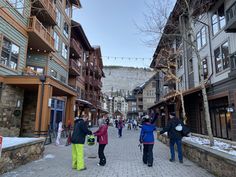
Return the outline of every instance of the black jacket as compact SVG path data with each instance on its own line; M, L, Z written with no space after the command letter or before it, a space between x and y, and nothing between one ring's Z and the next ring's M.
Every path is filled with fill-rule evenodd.
M160 130L160 134L162 134L166 132L168 132L168 137L171 139L182 139L182 133L176 130L175 128L178 124L182 124L180 125L184 126L183 122L179 119L175 117L171 119L170 120L168 123L166 127L165 126L161 132Z
M85 139L86 135L89 135L87 134L91 135L92 133L88 128L87 124L85 123L83 119L77 119L74 124L74 128L72 136L71 141L73 144L83 144L85 143Z

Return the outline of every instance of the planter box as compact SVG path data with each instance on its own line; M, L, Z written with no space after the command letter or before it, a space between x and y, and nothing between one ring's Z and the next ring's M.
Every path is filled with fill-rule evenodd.
M236 176L236 156L231 155L226 153L215 150L211 148L184 140L183 141L182 145L183 149L183 155L188 159L196 163L207 170L211 173L217 176L224 177L231 177ZM158 131L157 136L157 137L160 141L169 146L169 140L166 135L160 135Z
M44 149L44 139L38 139L40 140L35 140L31 142L26 143L13 146L4 148L2 150L2 155L0 159L0 174L7 172L19 166L38 159L42 158Z

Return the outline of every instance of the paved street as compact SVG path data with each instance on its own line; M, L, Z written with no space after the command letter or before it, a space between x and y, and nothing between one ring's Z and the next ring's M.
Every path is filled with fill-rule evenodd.
M138 146L138 141L139 131L129 130L124 130L122 138L118 138L116 129L110 126L109 131L109 143L105 150L105 154L107 158L107 165L104 167L97 166L98 158L89 158L97 154L97 144L91 147L85 146L85 159L87 170L79 172L71 169L71 146L60 146L50 145L46 146L44 158L40 160L24 165L13 171L2 175L2 177L63 177L67 176L92 177L163 177L208 177L213 176L203 169L184 158L184 164L181 164L177 161L173 163L168 161L169 157L169 151L168 147L158 141L157 140L154 149L154 162L153 167L148 167L142 163L141 159L142 155Z

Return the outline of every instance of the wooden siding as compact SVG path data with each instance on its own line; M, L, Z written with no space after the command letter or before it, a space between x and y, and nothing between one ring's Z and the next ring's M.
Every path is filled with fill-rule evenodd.
M24 0L24 7L25 7L23 11L23 15L22 15L15 9L6 1L0 0L0 4L1 8L2 6L6 7L7 11L12 15L12 18L19 22L20 22L25 26L27 27L28 23L28 18L30 15L31 6L30 5L30 0Z
M66 84L68 81L68 71L66 70L60 65L53 60L48 60L48 70L47 74L50 75L51 75L50 70L50 69L54 69L57 73L57 79L60 80L60 76L64 76L66 79Z
M34 53L32 53L28 52L27 59L27 66L30 65L30 66L34 66L45 67L46 65L47 60L48 58L48 54L38 53L40 54Z
M25 59L27 51L27 45L28 39L16 29L8 23L3 19L0 16L0 34L1 34L6 37L20 47L20 50L17 71L5 68L6 67L0 67L0 74L3 75L14 75L21 74L23 69L24 67L25 69Z

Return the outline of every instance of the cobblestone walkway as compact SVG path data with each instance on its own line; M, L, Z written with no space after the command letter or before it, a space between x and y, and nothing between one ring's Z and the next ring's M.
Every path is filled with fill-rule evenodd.
M40 160L29 163L1 176L4 177L67 177L105 177L213 177L207 171L199 167L195 164L184 158L184 164L181 164L177 161L173 163L168 161L169 157L169 148L157 140L154 147L154 162L153 167L148 167L142 163L142 154L138 146L138 142L139 130L128 130L124 129L122 138L118 138L116 129L112 127L109 127L109 143L105 149L105 154L107 158L107 165L104 167L97 166L98 158L90 158L97 155L97 145L91 146L85 146L85 161L87 168L87 170L79 172L71 169L71 146L61 146L49 145L45 147L45 151L44 158Z

